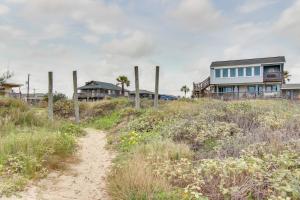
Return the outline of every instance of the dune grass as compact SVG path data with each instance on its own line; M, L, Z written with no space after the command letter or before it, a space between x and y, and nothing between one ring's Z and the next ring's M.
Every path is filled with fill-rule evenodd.
M202 99L195 101L178 101L165 103L157 110L147 108L139 112L130 112L131 117L126 117L127 124L121 122L126 119L121 115L119 121L119 128L109 141L120 153L116 160L108 181L109 192L114 199L130 199L134 200L141 199L149 200L160 199L278 199L300 199L300 169L299 165L300 149L300 103L281 100L251 100L226 102L208 99Z
M76 146L76 137L83 134L82 130L79 126L63 120L58 120L54 122L49 122L46 116L46 112L41 111L37 112L36 108L32 108L26 105L25 103L15 99L1 98L0 101L0 181L0 195L8 195L17 190L21 190L29 179L39 178L44 176L50 168L56 168L63 157L71 155Z

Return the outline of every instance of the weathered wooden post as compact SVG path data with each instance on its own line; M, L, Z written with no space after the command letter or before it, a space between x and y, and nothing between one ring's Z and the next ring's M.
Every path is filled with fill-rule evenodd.
M157 109L158 107L159 91L159 66L156 66L156 70L155 83L155 91L154 104L154 108Z
M139 77L138 66L136 66L134 67L135 73L135 107L137 110L140 109L140 99L139 84Z
M48 72L48 116L49 120L51 120L52 122L53 118L53 72Z
M76 123L79 123L80 121L79 110L78 95L78 91L77 87L78 89L77 82L77 71L73 71L73 84L74 90L73 99L74 103L75 119Z

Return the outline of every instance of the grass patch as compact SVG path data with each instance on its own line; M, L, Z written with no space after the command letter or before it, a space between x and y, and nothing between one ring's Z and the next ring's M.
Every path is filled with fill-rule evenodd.
M100 117L92 122L92 124L95 128L103 130L108 130L112 128L118 124L120 122L121 118L121 114L118 112L116 111L112 113L104 116Z
M48 121L46 114L43 110L30 107L21 101L13 99L1 98L0 101L0 171L0 197L3 195L8 195L23 188L29 179L35 179L45 176L50 168L58 165L62 158L68 156L74 152L76 145L76 137L84 134L80 126L71 123L63 120L57 120L53 122Z

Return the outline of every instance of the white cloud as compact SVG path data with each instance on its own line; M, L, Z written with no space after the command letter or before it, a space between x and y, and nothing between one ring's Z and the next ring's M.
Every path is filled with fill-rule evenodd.
M98 36L89 34L87 35L82 36L82 39L87 43L91 44L95 44L99 43L100 40Z
M7 6L3 4L0 4L0 15L4 15L9 13L10 12L10 8Z
M300 36L299 38L300 32L300 0L297 0L292 6L288 8L283 12L278 20L274 25L274 30L278 32L284 36L288 36L294 43L296 41L300 46Z
M169 12L169 15L183 26L195 31L202 31L214 29L221 25L224 21L222 18L221 12L215 8L211 0L180 0L179 4L177 6L174 10Z
M154 49L154 45L151 37L148 35L144 33L139 31L135 31L126 36L125 38L117 39L112 40L111 42L105 45L104 45L103 49L111 54L116 55L127 56L136 58L138 57L142 57L148 55L152 53Z
M91 31L98 34L103 34L114 33L124 27L122 26L123 22L126 18L122 11L116 4L110 3L105 3L104 1L84 0L75 0L77 1L69 0L29 0L25 2L22 1L18 3L23 3L22 13L24 17L31 20L35 23L39 22L43 24L48 21L63 22L67 20L71 20L79 23L83 25Z
M259 10L268 6L274 4L278 2L278 0L246 0L245 3L238 7L238 11L242 13L251 13L255 11Z

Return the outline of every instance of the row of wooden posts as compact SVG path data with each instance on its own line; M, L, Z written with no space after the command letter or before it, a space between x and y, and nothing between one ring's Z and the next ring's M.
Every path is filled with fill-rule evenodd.
M48 72L48 116L49 120L53 120L53 72ZM75 115L75 119L76 123L79 123L80 121L78 95L77 75L77 71L73 71L73 91L74 89L73 98ZM139 71L138 66L134 66L135 82L135 107L137 110L140 109L140 99L139 78ZM156 65L155 82L155 89L154 104L154 108L157 109L158 108L159 90L159 71L160 67Z

